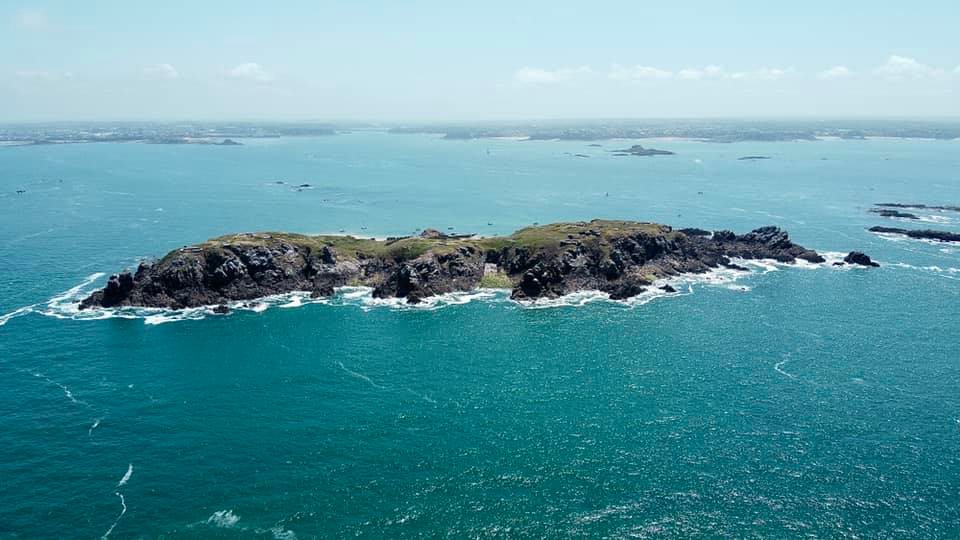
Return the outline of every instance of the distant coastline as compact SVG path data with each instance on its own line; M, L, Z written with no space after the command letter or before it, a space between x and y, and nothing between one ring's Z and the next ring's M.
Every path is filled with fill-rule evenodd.
M753 142L911 140L960 140L960 121L907 121L891 120L857 121L659 120L620 120L612 121L585 120L530 123L420 124L292 123L218 122L155 123L119 122L20 124L0 125L0 147L107 142L123 142L163 144L233 145L229 142L286 137L314 137L347 134L357 131L399 135L416 134L433 135L447 140L564 141L590 142L622 140L684 141L722 143Z

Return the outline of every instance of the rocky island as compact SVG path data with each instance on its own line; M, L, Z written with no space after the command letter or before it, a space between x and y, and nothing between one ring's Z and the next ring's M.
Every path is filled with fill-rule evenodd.
M943 211L960 212L960 206L950 205L930 205L915 203L876 203L876 206L889 208L912 209Z
M770 225L741 235L728 231L708 231L700 229L674 229L667 225L630 221L596 220L588 222L560 223L523 228L509 236L486 238L446 234L430 228L419 235L380 240L331 235L315 236L286 233L246 233L218 237L197 245L174 250L158 261L141 263L136 270L111 276L106 286L80 302L80 308L127 306L175 308L215 305L295 291L309 291L316 296L330 296L341 286L370 286L377 298L403 298L414 304L429 296L481 287L509 288L513 299L551 298L581 290L601 290L618 300L636 296L660 279L684 274L701 273L720 267L745 270L730 259L771 259L789 264L798 260L821 264L825 259L816 252L791 242L786 232ZM851 257L848 264L866 263L870 258Z
M926 229L908 229L878 226L869 227L868 231L881 234L890 234L908 237L913 239L939 241L940 242L960 242L960 233L946 231Z
M651 148L646 148L638 144L630 147L630 148L612 151L615 156L645 156L668 155L675 155L675 152Z
M869 212L878 214L882 217L905 219L911 219L916 220L920 218L916 215L908 212L903 212L895 209L887 208L870 208Z

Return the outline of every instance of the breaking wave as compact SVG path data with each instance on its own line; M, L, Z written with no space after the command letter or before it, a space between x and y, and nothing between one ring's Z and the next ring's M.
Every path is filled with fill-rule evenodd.
M338 288L332 297L311 298L311 292L299 291L265 297L255 300L237 301L226 304L232 312L260 313L273 308L285 309L302 307L307 305L348 306L364 310L385 309L419 311L432 311L477 301L505 303L522 309L539 309L559 307L576 307L600 301L631 307L641 306L658 299L692 294L698 286L718 287L743 292L752 288L739 282L744 278L776 271L782 268L814 269L825 268L848 270L851 266L834 266L845 254L836 252L824 252L826 262L817 264L804 261L785 263L764 259L731 259L732 263L746 269L718 268L702 274L687 274L657 281L637 296L624 300L611 300L608 294L600 291L579 291L558 298L517 301L510 299L509 290L481 288L469 291L447 293L423 299L420 303L412 304L401 298L374 298L372 287L350 286ZM79 302L99 287L96 283L106 274L98 273L89 276L77 285L41 303L23 307L0 317L0 327L11 319L31 313L68 320L142 319L145 325L153 325L223 316L214 312L214 305L182 309L126 307L79 310Z
M235 526L240 519L240 517L232 512L232 510L221 510L213 513L206 521L206 523L218 528L231 528Z

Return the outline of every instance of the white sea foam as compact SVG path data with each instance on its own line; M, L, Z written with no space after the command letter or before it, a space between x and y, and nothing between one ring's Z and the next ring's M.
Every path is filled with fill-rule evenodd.
M32 312L36 305L32 305L19 308L14 311L0 316L0 326L5 325L9 320L19 316L25 315Z
M70 400L72 403L89 407L89 404L76 398L71 390L65 385L51 378L40 372L29 372L26 370L19 369L17 371L29 373L35 377L43 380L47 383L56 386L62 390L66 398Z
M790 360L786 359L779 362L774 365L774 370L781 374L786 376L792 379L796 379L796 375L789 373L782 369L785 364Z
M918 215L916 221L937 224L950 224L956 222L953 218L949 216L936 214L929 214L927 215ZM907 221L915 221L913 220L904 220Z
M519 301L517 304L525 308L532 309L538 309L564 307L581 307L589 303L609 300L609 294L595 290L585 290L572 293L556 298L540 298L532 300Z
M892 233L873 233L877 236L885 240L893 242L917 242L935 246L953 245L954 246L960 245L960 242L942 241L924 238L912 238L904 235Z
M128 483L133 473L133 465L129 464L126 472L120 480L117 485L117 487L122 487Z
M269 530L275 540L297 540L297 535L292 531L286 529L280 525L277 525Z
M126 512L127 508L123 494L119 492L115 493L120 499L122 510L113 523L100 539L102 540L106 540L110 535Z
M933 272L937 273L960 274L960 268L950 267L944 268L936 265L926 266L917 266L905 263L893 263L889 265L903 268Z
M218 528L231 528L235 526L240 519L240 517L232 512L232 510L221 510L213 513L206 521L206 523Z
M353 377L365 381L373 387L378 389L385 390L386 387L378 384L369 377L361 373L346 368L342 362L338 361L337 364L341 369Z
M955 280L960 280L960 268L952 267L941 267L936 265L924 266L918 266L905 263L892 263L887 266L892 266L906 269L935 275L946 279Z
M433 404L437 404L437 401L425 394L421 394L417 392L411 388L404 388L407 392L429 403Z

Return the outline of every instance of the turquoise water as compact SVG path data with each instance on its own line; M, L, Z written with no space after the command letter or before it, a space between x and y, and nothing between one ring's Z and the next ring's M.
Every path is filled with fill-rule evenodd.
M455 141L360 132L331 138L255 140L241 147L117 144L0 148L0 477L0 537L224 538L403 537L687 537L691 536L951 538L960 533L960 247L880 238L863 229L886 221L865 211L875 201L960 204L960 142L888 140L745 144L643 141L679 153L669 158L613 158L604 150L633 144L614 142L597 149L578 142ZM652 220L678 225L743 231L769 223L785 227L797 242L827 253L862 249L885 265L877 270L765 267L736 282L685 283L682 294L632 306L570 299L543 310L516 305L500 293L450 299L425 310L378 306L356 291L327 304L238 312L226 317L167 314L79 321L58 297L75 286L87 291L135 260L228 232L266 230L397 235L425 226L486 234L505 233L530 223L594 217ZM960 230L960 214L924 214L937 229ZM749 154L771 155L770 161L736 161Z

